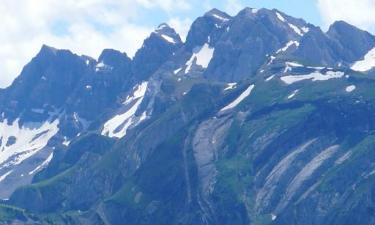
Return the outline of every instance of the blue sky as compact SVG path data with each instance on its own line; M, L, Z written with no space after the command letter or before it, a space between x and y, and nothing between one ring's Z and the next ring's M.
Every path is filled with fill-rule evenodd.
M0 88L8 86L21 71L24 65L36 55L42 45L46 44L61 49L69 49L78 54L84 54L96 58L104 48L114 48L133 56L137 49L141 46L144 39L162 22L167 22L179 32L182 37L186 36L189 28L194 19L214 7L233 15L245 7L278 9L292 16L302 18L311 23L320 26L325 30L334 20L345 20L361 28L375 33L375 0L189 0L58 0L1 0L0 9L0 20L3 24L0 28L0 41L3 45L0 49Z
M208 4L200 4L203 2L194 0L189 2L195 6L190 9L185 11L181 11L166 13L156 8L149 10L145 10L143 20L138 20L155 26L159 21L168 21L169 18L175 16L193 18L195 18L201 15L209 9L214 7L226 12L230 11L231 14L236 13L238 9L245 6L255 8L267 8L271 9L275 8L288 14L296 17L305 19L306 21L314 24L319 26L323 24L316 1L314 0L246 0L232 1L234 5L232 9L228 5L228 1L220 0L212 1ZM149 20L149 16L153 18L153 20ZM154 20L157 19L157 22Z

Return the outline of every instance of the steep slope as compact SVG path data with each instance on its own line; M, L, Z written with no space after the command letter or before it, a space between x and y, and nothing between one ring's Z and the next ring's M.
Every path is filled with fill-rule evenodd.
M104 50L97 61L89 57L76 55L67 50L59 50L44 45L38 54L24 69L20 75L9 88L3 90L0 96L1 102L0 108L1 120L0 127L1 131L0 142L0 182L2 186L0 193L0 198L7 198L17 187L30 183L35 174L47 166L54 155L64 155L68 145L82 134L103 125L103 121L122 110L124 98L138 85L154 73L174 52L178 48L180 39L173 29L167 27L159 28L145 42L145 47L139 50L133 61L125 54L115 50L109 49ZM162 35L174 35L177 43L171 43L169 39L164 39ZM138 64L145 64L150 65L155 63L146 70L136 69Z
M67 54L88 72L78 75L77 81L68 86L70 91L61 101L45 99L49 104L56 105L60 114L41 120L41 128L33 129L10 122L9 115L3 116L3 130L17 128L28 143L53 136L49 144L49 153L33 175L32 183L19 187L0 208L0 220L6 223L22 221L26 224L103 224L206 225L333 224L374 224L374 172L373 135L375 128L375 111L374 76L352 70L352 66L375 46L373 35L342 22L334 23L326 34L312 25L276 10L246 8L233 18L215 8L193 22L185 44L169 25L162 24L150 36L132 60L122 53L112 50L104 50L98 61L85 57L76 56L68 52L48 49L49 54ZM5 140L0 146L12 148L14 139L2 131ZM8 178L8 170L0 171L0 191ZM49 70L57 72L62 70L58 61ZM22 78L34 80L34 71ZM18 114L22 116L25 109L16 107ZM75 120L81 125L72 130ZM15 93L12 87L4 92ZM31 121L28 116L20 120ZM25 93L23 99L30 100Z

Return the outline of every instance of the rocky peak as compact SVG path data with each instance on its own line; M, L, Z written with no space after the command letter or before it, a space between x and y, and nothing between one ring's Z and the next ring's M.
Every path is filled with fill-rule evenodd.
M327 34L337 45L337 51L340 51L343 59L349 62L352 62L359 59L371 49L375 46L375 37L368 32L360 29L350 24L343 21L337 21L331 25L327 33Z
M208 12L204 14L204 16L197 18L193 23L187 37L186 43L186 47L189 51L199 46L203 46L206 42L212 41L210 42L217 40L223 31L226 26L230 23L232 17L227 14L216 9L213 9Z
M126 54L116 50L112 49L104 49L98 59L98 62L107 65L114 67L118 66L125 63L127 64L131 63L131 60Z
M158 28L151 34L160 38L164 41L166 41L172 44L177 45L181 45L182 43L181 39L179 35L176 31L167 24L165 23L163 23L158 26Z

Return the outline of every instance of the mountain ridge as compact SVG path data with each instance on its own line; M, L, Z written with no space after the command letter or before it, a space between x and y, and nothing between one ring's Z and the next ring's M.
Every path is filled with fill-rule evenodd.
M372 69L371 51L375 46L375 36L343 22L334 23L326 33L301 19L297 19L276 10L245 8L233 17L214 8L193 22L185 43L170 25L161 24L149 36L132 59L118 50L104 49L97 60L87 56L79 56L69 51L43 46L40 52L26 67L10 87L0 92L0 197L5 199L0 207L0 224L121 224L200 225L341 224L375 224L372 210L375 206L373 199L373 144L375 96L373 90L375 79Z

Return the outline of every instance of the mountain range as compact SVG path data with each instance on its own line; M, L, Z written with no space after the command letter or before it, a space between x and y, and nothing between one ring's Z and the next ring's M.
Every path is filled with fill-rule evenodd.
M162 24L153 31L132 58L117 50L105 49L97 59L46 46L24 67L21 73L7 89L0 89L0 209L0 224L4 224L171 225L334 225L375 224L375 36L343 21L334 22L325 33L318 27L277 10L245 8L233 17L214 8L194 21L185 41L167 24Z

